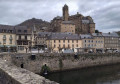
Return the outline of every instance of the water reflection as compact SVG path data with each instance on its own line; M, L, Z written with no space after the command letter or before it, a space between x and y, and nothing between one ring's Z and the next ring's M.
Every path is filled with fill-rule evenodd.
M47 76L45 77L53 81L59 82L61 84L120 84L120 64L116 64L116 65L109 66L97 67L82 69L81 70L69 71L57 73L54 73Z

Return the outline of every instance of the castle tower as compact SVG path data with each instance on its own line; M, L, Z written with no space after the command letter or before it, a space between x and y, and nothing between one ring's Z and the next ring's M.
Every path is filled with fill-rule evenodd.
M63 19L64 21L68 21L69 13L69 9L67 5L65 4L63 8Z

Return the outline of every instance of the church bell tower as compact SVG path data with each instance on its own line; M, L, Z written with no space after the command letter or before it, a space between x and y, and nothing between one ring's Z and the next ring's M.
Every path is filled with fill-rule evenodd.
M68 21L69 15L69 9L67 5L65 4L63 8L63 19L64 21Z

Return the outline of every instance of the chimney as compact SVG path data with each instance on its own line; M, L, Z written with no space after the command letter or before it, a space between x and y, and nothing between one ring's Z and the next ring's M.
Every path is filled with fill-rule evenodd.
M101 34L102 34L102 32L98 32Z

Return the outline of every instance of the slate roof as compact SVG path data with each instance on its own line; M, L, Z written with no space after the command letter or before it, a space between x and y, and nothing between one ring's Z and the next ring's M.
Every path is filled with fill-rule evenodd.
M0 25L0 33L11 33L15 34L15 30L14 26L6 25Z
M61 39L66 40L64 39L71 40L79 40L80 38L78 34L65 33L52 33L50 37L47 39L55 40L53 39L58 40L63 40Z
M105 37L118 37L120 36L116 33L103 33L101 34Z
M73 24L74 26L74 22L70 21L62 21L62 24Z
M88 20L82 20L82 23L86 23L89 24L91 22Z
M82 34L80 35L81 39L93 39L93 37L89 34Z
M97 37L102 37L104 36L100 33L92 33L92 36Z
M43 37L50 36L52 32L38 32L37 37Z
M16 34L31 34L32 32L32 28L28 28L27 26L15 26ZM27 32L24 31L28 30L27 31ZM20 31L22 32L19 32Z
M53 19L62 19L62 17L58 16Z

